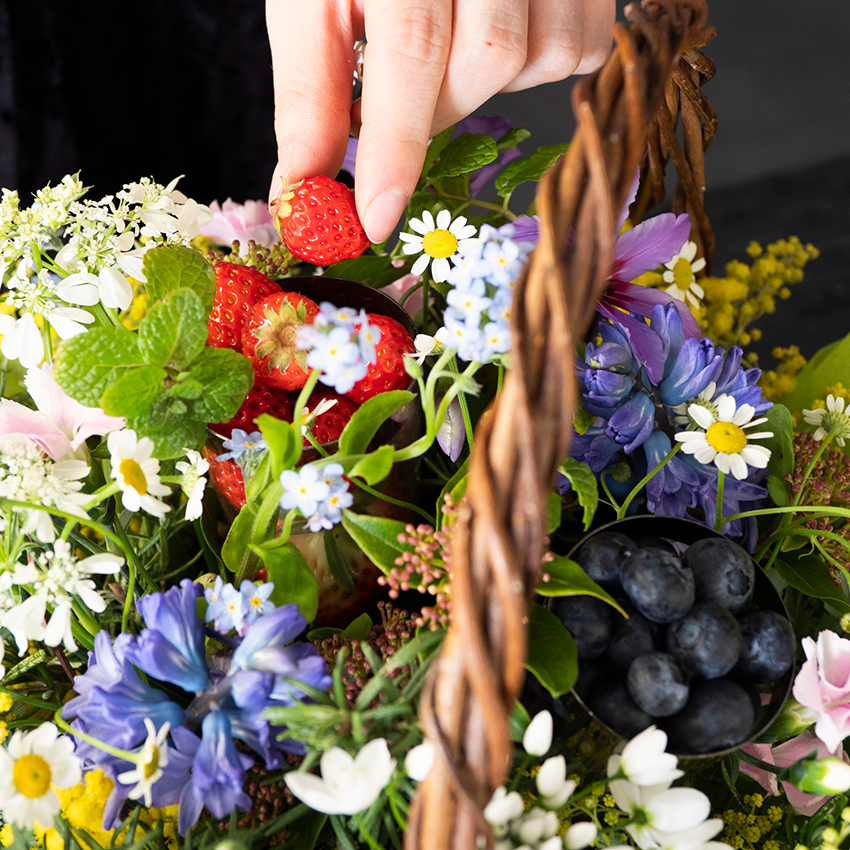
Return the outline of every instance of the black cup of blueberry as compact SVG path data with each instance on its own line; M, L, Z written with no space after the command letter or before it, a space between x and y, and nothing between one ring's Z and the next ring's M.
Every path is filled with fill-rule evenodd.
M627 619L608 603L591 596L552 597L551 608L574 637L578 652L580 674L572 695L591 716L616 735L628 739L653 723L668 733L668 750L685 757L715 756L732 751L763 733L780 712L792 687L796 640L781 597L763 571L742 547L698 523L678 518L638 516L611 523L589 534L568 554L592 579L616 599L628 615Z

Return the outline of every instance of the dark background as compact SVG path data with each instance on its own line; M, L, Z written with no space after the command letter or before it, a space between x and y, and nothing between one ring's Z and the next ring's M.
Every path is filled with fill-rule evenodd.
M179 173L187 175L180 188L197 200L265 198L275 159L270 55L265 32L264 4L258 0L149 0L134 4L102 0L0 0L0 186L18 189L24 199L37 188L79 169L96 196L117 190L124 183L148 174L164 184ZM794 235L821 248L821 258L809 265L805 281L776 315L761 322L766 338L760 348L797 343L809 356L822 344L850 332L850 56L850 16L844 0L712 0L709 17L719 36L704 49L717 63L718 74L704 89L718 113L721 128L707 155L707 208L717 232L717 272L732 258L746 259L744 248L753 239L766 242ZM479 112L504 115L533 132L525 147L568 140L573 127L569 106L570 80L523 93L496 96Z

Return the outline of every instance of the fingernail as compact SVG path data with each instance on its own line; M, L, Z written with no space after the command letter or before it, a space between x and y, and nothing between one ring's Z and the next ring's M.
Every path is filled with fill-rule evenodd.
M372 243L379 243L384 241L392 232L399 220L407 204L407 195L400 188L391 188L384 191L371 201L363 218L363 225L369 238Z

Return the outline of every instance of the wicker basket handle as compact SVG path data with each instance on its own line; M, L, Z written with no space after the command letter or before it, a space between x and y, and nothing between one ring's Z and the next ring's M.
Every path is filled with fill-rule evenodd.
M506 774L511 756L507 720L524 678L527 612L541 569L546 499L569 443L576 393L573 363L575 342L587 330L610 274L616 217L646 150L647 134L683 48L690 50L706 32L707 9L704 0L645 0L641 8L631 4L625 12L632 25L615 28L616 49L603 69L575 85L572 102L579 126L567 152L541 182L537 197L541 239L516 288L512 314L513 366L489 415L481 419L471 459L467 495L456 520L452 549L452 591L454 618L444 647L422 697L420 711L426 734L438 749L434 767L415 795L404 845L409 850L475 850L480 836L492 847L494 838L481 813Z

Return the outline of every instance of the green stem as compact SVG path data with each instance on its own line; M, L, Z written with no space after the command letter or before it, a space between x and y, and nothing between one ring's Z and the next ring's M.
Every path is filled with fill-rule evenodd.
M660 462L648 473L643 477L628 495L623 503L617 511L617 519L623 519L630 504L639 494L652 477L658 473L661 469L681 448L682 443L676 443ZM616 504L606 486L605 488L606 492L616 507Z
M102 303L98 302L90 308L98 324L109 327L110 325L124 329L124 327L117 315L114 314L113 311L104 307Z
M61 716L63 708L59 708L54 715L54 722L61 730L74 737L82 740L101 750L128 762L132 764L138 764L138 754L117 748L111 746L77 729L72 728Z
M361 836L371 849L372 850L386 850L386 848L371 836L363 818L361 813L353 815Z
M102 487L93 494L91 500L84 505L83 509L87 512L102 502L107 498L120 492L120 484L116 481L112 481Z
M138 569L140 565L135 552L119 519L116 519L115 525L116 533L121 540L121 547L127 559L128 573L128 584L122 617L122 631L126 632L128 628L129 616L134 599L136 576Z
M465 393L459 392L457 396L462 413L469 451L472 452L474 438L472 425ZM449 362L449 370L459 375L459 370L456 358L452 358Z
M72 603L72 608L78 619L87 632L93 636L97 634L101 629L101 625L88 609L81 604L78 600L74 599Z
M724 524L723 515L723 500L725 485L725 473L718 469L717 501L716 504L716 519L714 527L714 531L719 533Z
M312 369L303 388L301 390L294 405L292 417L292 427L295 431L296 437L296 443L301 447L303 442L301 433L302 413L309 397L315 388L321 374L320 370Z
M601 473L600 478L600 482L609 500L611 506L617 513L617 518L622 519L621 511L624 509L619 504L611 492L606 482L607 477L613 474L612 470L608 470Z
M505 216L510 221L515 220L518 216L501 205L476 199L438 191L438 197L453 200L463 201L469 204L493 211Z
M820 445L817 451L804 472L800 488L791 504L794 506L798 505L803 495L805 486L817 462L835 435L830 431Z
M843 508L832 506L828 507L820 506L805 506L798 505L794 506L767 508L739 513L725 518L725 522L729 523L735 520L749 517L758 516L804 513L820 514L824 516L840 517L850 519L850 509Z
M52 363L53 359L53 351L52 340L49 321L44 315L42 321L41 333L45 352L45 357L48 363Z

